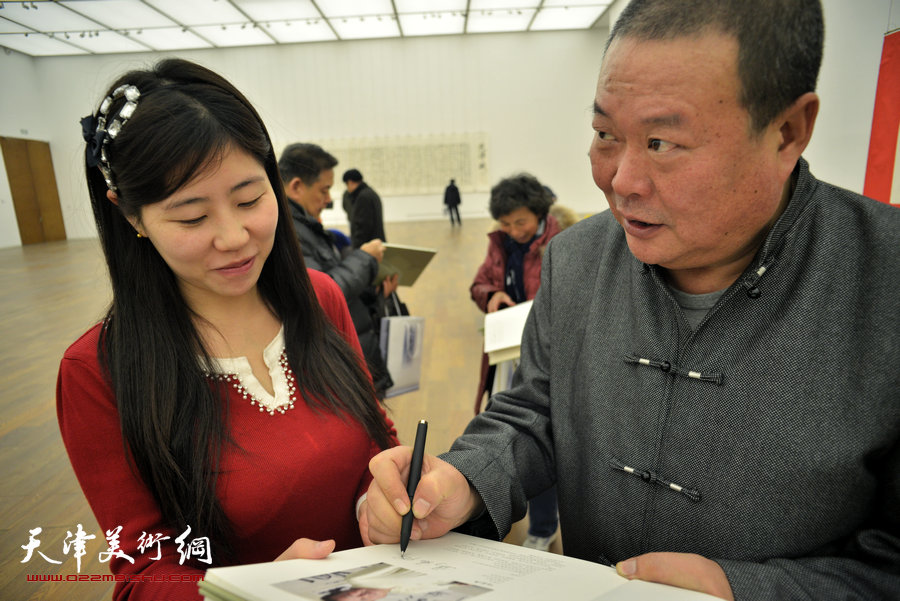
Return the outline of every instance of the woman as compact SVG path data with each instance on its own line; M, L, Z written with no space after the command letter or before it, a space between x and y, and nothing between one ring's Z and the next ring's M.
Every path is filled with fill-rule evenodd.
M161 61L154 69L128 72L111 87L97 114L83 119L89 194L112 283L113 299L105 319L73 344L62 359L57 388L58 419L70 460L109 545L111 572L144 577L162 576L165 583L118 582L115 599L198 599L196 582L171 583L171 574L199 574L209 566L327 555L331 550L361 545L355 506L370 482L368 458L397 443L393 426L378 405L341 292L328 276L306 271L293 230L270 139L256 111L230 83L201 66L175 59Z
M491 191L489 208L492 216L499 223L499 229L488 234L489 244L486 259L480 267L470 288L471 298L482 311L490 313L534 298L540 285L541 265L544 250L551 238L559 232L558 224L549 211L554 199L549 190L531 175L521 174L500 181ZM529 534L523 546L544 550L549 549L558 526L556 492L553 488L529 501ZM481 377L474 412L479 413L484 395L491 393L495 372L494 366L489 366L487 354L483 354Z

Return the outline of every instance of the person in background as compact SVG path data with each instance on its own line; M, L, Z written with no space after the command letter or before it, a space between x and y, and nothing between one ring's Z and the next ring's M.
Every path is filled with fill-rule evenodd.
M130 577L115 584L116 600L200 600L196 582L169 580L172 575L201 575L208 567L302 557L316 558L363 543L356 507L370 481L366 464L378 451L397 445L395 430L378 404L341 291L329 277L306 269L290 221L271 142L261 119L245 97L223 78L197 64L169 58L149 69L126 72L109 88L98 110L82 120L88 190L114 294L105 318L72 344L61 359L57 385L57 411L61 435L76 475L108 543L110 572Z
M355 168L347 170L343 175L342 179L346 186L347 193L344 204L345 211L349 207L350 230L351 240L354 248L358 248L367 241L376 238L386 242L386 238L384 228L382 203L378 194L364 181L361 172Z
M490 213L499 225L499 229L488 234L489 242L486 258L478 270L470 289L471 298L483 312L490 313L534 298L539 288L541 276L541 263L546 246L560 230L556 221L548 212L552 203L552 197L536 178L528 174L521 174L502 180L492 188L489 204ZM555 538L558 526L556 492L553 486L530 499L528 506L529 516L528 536L522 546L547 551ZM494 386L498 366L489 365L488 355L483 353L480 381L475 404L475 414L479 412L484 395L495 389L506 389L506 383Z
M556 220L561 232L577 222L578 218L574 211L568 207L558 204L558 198L551 188L544 186L546 191L550 195L552 202L549 212Z
M803 155L812 135L821 99L815 92L824 41L823 11L819 0L633 0L623 9L609 36L594 97L590 160L593 178L611 208L574 225L552 240L543 259L542 282L523 334L521 362L512 389L496 394L442 459L426 456L414 501L413 539L437 537L452 528L500 539L524 513L527 498L556 483L566 555L616 566L621 576L701 591L726 600L900 600L900 316L900 210L816 179ZM370 463L375 479L365 500L372 542L396 542L407 503L404 483L411 451L402 448L382 453Z
M455 179L451 179L449 185L445 188L444 197L444 203L450 216L451 226L455 224L461 225L461 221L458 208L461 203L461 198L459 190L455 183Z
M384 253L384 242L377 238L369 240L357 248L345 247L342 252L336 245L335 234L324 229L319 219L322 211L331 200L330 191L334 181L334 168L338 163L337 159L317 145L306 143L294 143L283 149L278 165L285 193L289 201L293 223L307 267L326 273L337 283L344 295L370 372L379 398L383 400L385 391L394 384L379 347L380 321L375 317L378 311L376 301L378 293L386 297L397 287L397 275L385 279L377 292L372 285Z

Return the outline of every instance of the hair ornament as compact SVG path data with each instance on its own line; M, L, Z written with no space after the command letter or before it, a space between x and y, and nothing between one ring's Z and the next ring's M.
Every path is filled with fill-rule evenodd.
M81 120L83 138L86 142L86 162L89 167L98 167L103 175L109 189L114 192L118 191L112 180L112 173L106 151L109 142L117 137L124 125L133 115L140 97L140 91L135 85L123 84L115 89L112 94L106 97L101 104L97 115L88 115ZM109 110L113 102L122 97L126 98L126 102L107 126Z

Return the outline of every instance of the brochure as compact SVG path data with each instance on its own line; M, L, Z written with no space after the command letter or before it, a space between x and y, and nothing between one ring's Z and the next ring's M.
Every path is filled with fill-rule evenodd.
M374 282L377 287L385 278L394 274L399 274L398 284L402 286L412 286L436 253L436 249L385 243L385 249L383 258L379 266L379 270Z
M484 327L484 351L488 354L491 365L519 357L522 335L533 301L527 301L492 313L485 314Z
M544 601L562 599L569 601L712 601L715 597L664 585L623 579L612 568L591 562L456 533L449 533L437 539L411 542L402 559L398 544L377 545L338 552L322 560L296 560L209 569L199 587L207 601L337 601L343 599L383 599L387 601L461 601L473 598L479 601Z

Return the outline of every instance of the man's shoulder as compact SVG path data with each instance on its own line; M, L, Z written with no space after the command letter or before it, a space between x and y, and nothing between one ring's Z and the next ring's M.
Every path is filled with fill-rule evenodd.
M814 179L815 185L811 193L812 199L807 208L813 207L820 228L833 232L846 242L848 238L855 236L864 240L868 245L882 243L891 247L896 256L900 256L900 207L881 202L822 180Z

